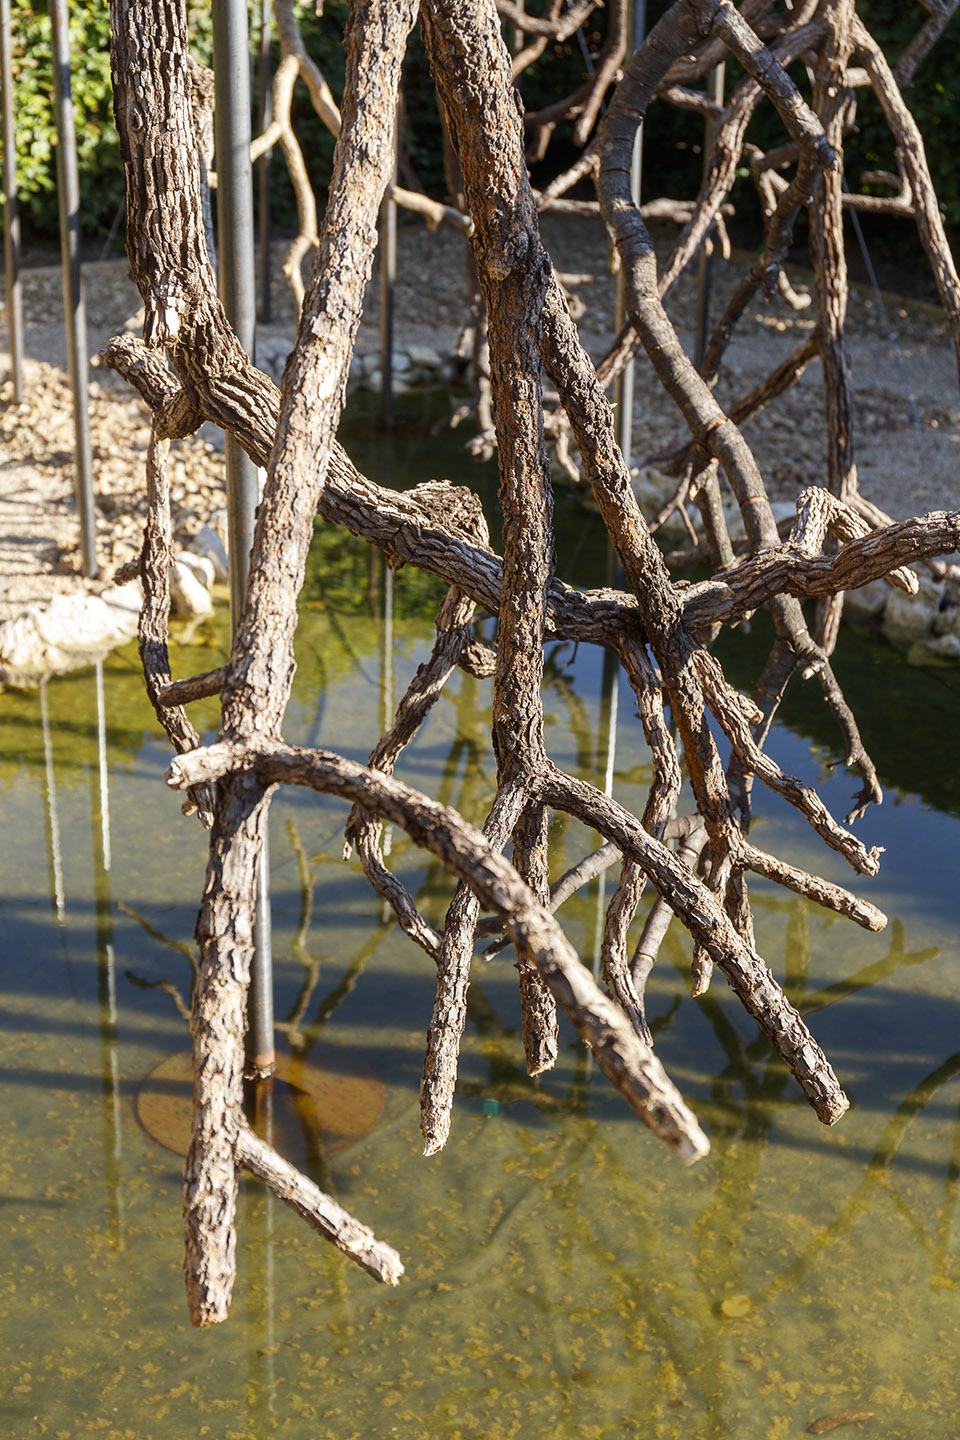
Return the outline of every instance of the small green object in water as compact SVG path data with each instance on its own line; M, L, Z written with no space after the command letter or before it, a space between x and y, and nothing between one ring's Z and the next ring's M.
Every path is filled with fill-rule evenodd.
M482 1102L482 1112L484 1116L493 1116L499 1113L499 1102L495 1099L484 1099Z

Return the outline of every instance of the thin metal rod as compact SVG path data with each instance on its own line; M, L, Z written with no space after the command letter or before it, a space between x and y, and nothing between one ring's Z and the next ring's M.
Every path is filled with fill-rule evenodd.
M70 79L69 19L66 0L50 0L54 79L54 98L57 132L57 171L64 303L69 374L73 398L75 441L75 490L81 537L82 571L90 579L98 574L95 539L95 512L92 473L92 458L88 403L88 354L86 320L82 281L79 212L80 204L75 124Z
M698 260L697 299L695 325L695 363L699 369L705 354L708 339L713 257L712 249L708 249L706 236L700 248ZM712 69L710 79L710 97L719 104L723 105L725 82L725 65L722 61ZM708 117L705 123L704 150L704 174L707 170L717 126L714 118Z
M2 90L2 121L5 267L7 328L9 337L11 374L14 403L20 404L24 398L23 381L23 332L22 287L20 276L20 225L18 208L11 16L10 0L0 0L0 86Z
M124 1219L124 1204L121 1186L123 1121L118 1035L118 1015L111 879L111 862L106 715L102 660L95 665L95 683L97 714L97 778L90 772L94 909L98 968L99 1023L101 1055L101 1080L104 1110L104 1174L108 1210L113 1230L118 1231Z
M620 667L618 657L611 651L604 648L598 738L597 768L603 765L603 793L612 798L617 744ZM602 941L606 915L606 885L607 873L605 868L598 877L593 963L594 978L600 977L602 958ZM604 741L603 753L598 750L600 741Z
M213 0L214 61L216 83L215 142L216 146L219 289L227 317L247 355L254 356L256 326L251 162L249 156L251 136L247 9L244 0ZM257 467L228 433L225 438L230 584L231 630L236 630L244 598L259 494Z
M388 194L383 200L380 212L379 263L380 311L381 407L381 423L389 429L394 425L394 380L393 369L394 347L395 293L397 269L397 204ZM395 116L395 146L397 137ZM394 182L398 173L394 167Z
M381 734L387 733L394 721L394 674L393 659L394 637L394 572L384 555L383 564L384 585L383 596L383 648L382 671L382 713ZM384 857L389 856L392 848L393 825L387 820L383 826L381 848ZM383 918L388 918L385 909Z
M61 837L56 790L56 782L47 692L47 679L40 683L41 718L45 763L45 778L50 845L49 850L53 908L58 925L63 926L66 916Z
M274 1022L272 947L272 916L270 890L270 856L269 835L265 832L257 878L257 911L254 929L254 949L248 998L248 1027L246 1041L247 1073L258 1080L271 1076L276 1069Z
M635 365L632 357L615 381L614 398L618 442L628 469L631 463ZM634 205L639 206L641 193L643 126L641 121L634 138L631 165L631 193ZM646 14L645 0L632 0L629 27L632 51L638 49L644 39ZM615 316L615 334L619 334L626 321L626 283L622 265L617 276Z
M269 186L273 147L261 157L258 164L259 243L260 253L260 302L259 317L262 324L271 323L271 235L272 229L269 196ZM259 128L262 133L272 122L272 99L270 80L271 0L261 0L259 55Z
M216 93L215 129L219 271L219 287L226 314L247 354L254 356L256 316L252 172L250 159L251 117L248 16L246 0L213 0L212 10ZM258 877L258 907L248 1000L247 1073L265 1078L275 1069L271 928L269 889L269 852L265 837ZM243 605L259 495L258 468L230 435L225 435L231 630L235 634Z

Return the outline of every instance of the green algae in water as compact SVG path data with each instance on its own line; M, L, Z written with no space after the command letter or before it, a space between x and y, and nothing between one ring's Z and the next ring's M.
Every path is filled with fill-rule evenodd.
M0 1434L146 1440L282 1436L512 1437L789 1437L823 1416L871 1410L859 1429L892 1440L942 1440L956 1431L960 1057L958 1053L956 819L931 807L937 776L950 770L949 730L928 742L926 803L891 758L884 779L897 803L862 824L865 841L888 845L883 874L863 891L892 915L887 932L873 936L759 882L754 888L759 946L820 1038L853 1097L852 1110L833 1131L820 1127L776 1055L721 984L697 1002L686 988L687 942L672 930L649 989L658 1052L709 1129L713 1153L687 1172L633 1118L565 1027L557 1069L535 1083L525 1076L511 953L476 966L451 1141L439 1157L421 1158L416 1101L433 968L388 922L355 866L339 860L345 806L297 792L277 796L271 820L277 1007L285 1042L307 1058L337 1050L359 1058L387 1096L381 1119L367 1137L331 1155L315 1147L309 1162L315 1178L402 1252L408 1273L396 1291L375 1286L252 1181L240 1185L238 1283L231 1321L210 1333L189 1330L182 1290L178 1159L153 1143L135 1119L141 1079L185 1047L191 944L206 838L159 779L167 760L129 648L104 663L110 865L106 868L94 674L68 676L47 686L47 754L39 696L0 695L4 746L0 992L3 1026L0 1194L5 1240L0 1279L3 1371ZM383 623L368 605L368 553L338 535L325 541L328 572L316 576L298 634L298 670L288 736L363 756L379 732ZM494 769L485 744L489 688L464 676L453 681L400 773L475 816L493 791ZM545 692L551 750L561 763L603 769L602 657L587 648L551 658ZM846 882L839 864L778 804L758 794L757 842ZM396 694L430 646L429 587L397 576ZM434 862L394 834L393 861L437 922L451 884ZM633 805L650 770L623 698L614 791ZM786 768L819 779L800 715L772 741ZM599 902L596 885L564 911L570 936L591 961ZM221 617L175 663L179 674L218 663ZM594 843L576 824L557 825L558 867ZM851 778L823 778L826 802L842 814Z

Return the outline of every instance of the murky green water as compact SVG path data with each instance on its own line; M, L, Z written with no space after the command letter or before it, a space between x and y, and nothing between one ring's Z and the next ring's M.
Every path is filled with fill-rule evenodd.
M185 1048L191 931L203 873L205 838L159 779L168 757L144 698L133 648L116 654L96 671L52 681L41 695L0 694L0 947L1 1435L147 1440L284 1436L559 1440L628 1435L764 1440L802 1434L814 1418L870 1410L861 1433L908 1440L959 1436L960 1046L955 675L908 671L890 651L845 637L838 663L882 768L889 803L862 830L888 847L883 877L863 888L893 919L878 937L756 885L759 944L824 1043L854 1101L835 1131L820 1127L765 1041L722 986L695 1002L685 986L686 942L672 933L649 990L659 1053L709 1129L714 1151L694 1170L683 1170L625 1109L565 1029L558 1068L536 1085L524 1076L513 971L508 955L476 970L451 1143L438 1158L420 1157L416 1096L434 967L386 921L355 866L339 860L344 806L299 792L278 795L270 820L278 1014L286 1041L299 1059L379 1081L385 1108L370 1134L327 1155L293 1125L283 1143L345 1204L401 1250L408 1272L397 1291L385 1290L348 1265L252 1181L241 1189L239 1281L231 1321L210 1333L187 1326L180 1270L179 1161L141 1128L134 1107L143 1077ZM385 646L381 572L363 548L333 536L312 576L287 735L363 758L379 732ZM401 774L477 817L494 786L484 741L489 687L462 676L442 700ZM550 750L563 763L602 775L609 727L598 652L553 655L546 692ZM827 770L833 737L810 691L795 698L773 744L784 765L819 781L837 814L853 787L849 776ZM397 694L429 646L432 582L400 572L391 658ZM760 801L759 842L844 881L841 864L777 804ZM649 768L626 695L621 696L614 791L638 805ZM561 569L589 582L605 564L579 511L561 514ZM449 881L397 835L393 862L439 920ZM222 617L175 655L177 674L217 663L224 640ZM565 911L572 940L592 958L599 910L596 886ZM411 484L403 448L362 457ZM573 823L563 833L564 857L575 859L592 840ZM465 466L455 445L445 452L448 475Z

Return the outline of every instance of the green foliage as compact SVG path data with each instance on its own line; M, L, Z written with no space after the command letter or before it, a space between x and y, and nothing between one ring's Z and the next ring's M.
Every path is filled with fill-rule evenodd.
M12 0L18 184L25 242L54 237L57 231L56 164L56 130L52 95L53 75L50 19L45 9L26 0ZM82 206L81 227L85 234L109 229L123 194L118 138L113 124L109 50L109 17L107 0L87 0L83 7L74 5L70 17L71 79L75 116Z
M118 141L112 123L107 0L87 0L73 7L71 19L72 78L79 151L83 232L88 235L108 230L123 194ZM56 236L55 131L51 93L50 22L41 0L13 0L18 174L26 243ZM960 172L955 163L955 104L954 55L960 20L956 16L923 65L906 97L923 135L933 177L949 225L960 228ZM660 103L651 108L644 164L644 194L695 195L702 165L702 123L695 117ZM422 43L413 35L404 74L405 139L413 165L429 193L441 196L445 191L439 119ZM343 38L348 12L347 0L327 0L319 17L311 0L296 7L306 45L339 101L342 92L345 60ZM585 73L578 36L561 45L549 47L520 83L526 109L534 110L576 89ZM858 186L862 169L894 169L893 146L877 102L863 89L858 94L857 132L849 140L847 166L851 186ZM917 0L860 0L858 10L893 62L927 15ZM294 122L314 188L322 196L329 182L334 139L314 114L304 85L297 85L294 98ZM212 30L209 0L188 0L192 52L199 61L211 63ZM293 196L279 157L271 168L271 209L279 229L295 227ZM574 157L569 124L558 126L548 161L536 178L540 184ZM777 144L783 127L765 110L749 134L758 144ZM750 181L742 181L734 197L743 217L757 211ZM588 21L584 39L593 53L602 45L604 16ZM903 236L904 246L913 242L908 226L885 226L885 237ZM669 0L648 0L648 23L655 23ZM251 6L251 34L256 45L260 3ZM733 64L728 66L728 91L737 78ZM802 67L793 67L799 83L806 85Z

